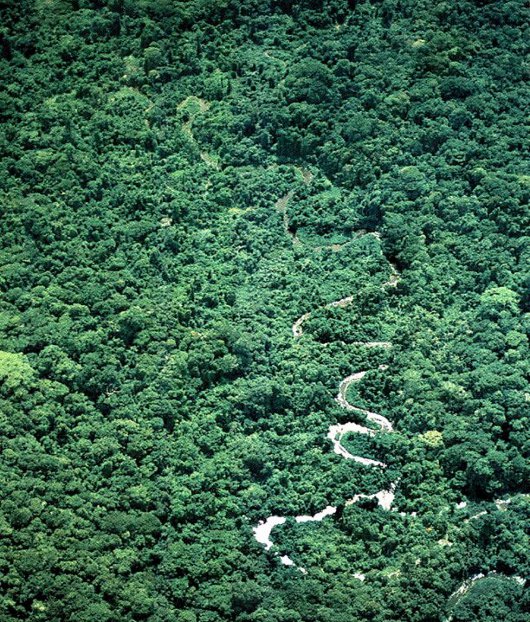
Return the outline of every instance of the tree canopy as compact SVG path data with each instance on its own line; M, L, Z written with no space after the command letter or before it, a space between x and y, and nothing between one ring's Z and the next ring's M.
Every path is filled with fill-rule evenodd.
M524 621L528 606L529 433L530 189L527 124L528 9L524 0L428 2L424 0L22 0L0 3L1 140L0 309L0 620L47 622L444 622ZM345 434L344 449L387 464L377 469L337 456L327 435L331 424L370 425L363 411L378 413L393 425L393 434ZM253 528L268 516L285 516L269 552L255 539ZM366 371L342 396L357 410L348 412L335 400L342 379ZM397 484L391 510L379 506L373 494ZM329 505L338 511L322 520L297 524L295 516L312 516ZM296 561L285 567L278 552Z

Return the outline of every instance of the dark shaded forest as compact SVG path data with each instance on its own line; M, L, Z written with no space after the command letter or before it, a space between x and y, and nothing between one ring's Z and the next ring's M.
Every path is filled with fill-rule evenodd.
M530 405L530 208L528 52L530 13L524 0L188 0L0 0L1 103L0 340L0 621L49 622L525 622L529 611ZM336 455L326 435L331 424L363 419L358 413L346 413L334 399L343 378L362 369L368 373L348 391L347 400L391 420L394 433L344 437L348 449L388 465L373 469ZM267 552L252 533L258 522L275 513L291 518L273 530L275 547ZM345 499L387 488L397 482L391 511L368 499L347 506ZM321 521L297 526L291 517L319 512L330 503L340 510ZM307 573L282 565L276 551L290 555ZM300 335L292 325L306 313ZM392 347L365 347L376 340Z

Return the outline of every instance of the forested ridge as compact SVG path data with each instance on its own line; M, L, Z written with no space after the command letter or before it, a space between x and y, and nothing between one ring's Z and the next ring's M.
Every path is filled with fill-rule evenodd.
M524 0L16 0L0 0L1 100L0 351L0 621L70 622L525 622L530 608L529 580L530 210L528 51L530 13ZM340 438L345 454L334 452L329 426L371 426L367 411L391 423L392 433L346 433ZM273 514L287 519L273 530L274 546L266 551L252 530ZM315 515L329 505L337 511L322 520L297 524L294 517ZM396 485L390 510L371 497ZM344 457L347 453L383 464L371 466ZM296 562L286 567L279 554Z

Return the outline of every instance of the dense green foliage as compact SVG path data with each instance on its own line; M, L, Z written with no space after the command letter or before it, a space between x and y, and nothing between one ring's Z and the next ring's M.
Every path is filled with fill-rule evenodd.
M365 622L491 621L523 622L530 603L518 576L528 578L529 448L530 176L524 111L529 109L525 56L530 21L524 0L306 0L15 0L1 3L2 144L0 282L0 620L100 622ZM370 369L351 398L393 420L396 434L346 440L388 463L386 470L370 469L335 456L326 435L329 424L347 417L332 399L343 376ZM269 514L309 514L361 492L371 493L399 479L393 513L365 501L319 523L276 528L275 541L309 572L284 567L253 538L252 527ZM449 596L474 573L486 575L459 599ZM383 351L355 344L370 339L388 339L394 346ZM293 340L291 323L308 311L302 338ZM402 274L396 288L385 288L391 261ZM354 299L347 308L325 306L347 295Z

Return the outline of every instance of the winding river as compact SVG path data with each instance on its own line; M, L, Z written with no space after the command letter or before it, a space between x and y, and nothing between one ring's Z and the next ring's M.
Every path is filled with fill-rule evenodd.
M380 461L352 454L342 444L343 436L350 433L363 434L371 436L383 432L393 432L393 427L390 421L384 416L350 404L346 398L347 389L351 384L361 381L368 371L360 371L349 376L340 383L337 397L335 398L338 404L347 411L354 412L365 416L367 421L377 426L378 430L349 421L343 424L334 424L329 426L327 437L332 443L334 452L345 459L354 461L366 466L383 468L387 465ZM274 545L271 535L273 529L277 526L285 523L288 518L284 516L272 515L253 528L255 539L264 546L266 550L271 550ZM351 505L363 499L376 499L380 507L386 510L390 510L394 499L397 482L393 482L388 490L382 490L370 495L366 494L357 494L345 501L345 505ZM296 523L318 522L329 516L334 515L339 507L329 505L313 515L300 515L293 517ZM282 555L279 560L286 566L296 566L300 572L307 574L306 569L297 565L288 555ZM349 299L344 299L330 305L337 306L343 306L344 301ZM355 573L354 577L360 580L366 578L360 573ZM384 348L392 346L387 342L376 342L383 344ZM374 342L367 342L368 347L374 347ZM379 369L384 370L387 366L381 365Z
M364 370L352 373L340 382L335 400L343 410L364 416L367 423L376 427L370 427L353 422L331 424L328 429L327 437L331 443L335 454L347 460L353 461L368 467L384 469L387 465L381 461L353 454L343 445L343 439L346 434L361 434L371 436L382 433L393 433L393 425L387 418L378 413L350 404L347 399L348 388L353 384L361 381L368 372ZM253 529L255 539L268 551L274 548L272 533L275 527L286 523L288 516L271 515L257 524ZM346 506L354 504L363 499L375 499L383 510L391 511L398 481L394 481L387 489L371 494L357 494L344 502ZM278 200L275 207L282 214L284 231L291 239L294 245L301 245L300 239L290 231L287 210L287 206L295 192L291 191ZM461 584L459 588L449 597L448 606L453 605L468 592L474 583L489 576L496 575L494 571L486 575L480 573L472 576ZM298 515L293 517L295 523L319 522L337 513L338 507L329 505L312 515ZM292 324L292 333L295 340L303 336L303 323L311 317L311 312L306 312ZM390 262L391 271L387 281L381 285L383 289L397 287L400 277L397 267ZM350 344L364 347L385 349L393 347L390 341L357 341ZM303 575L308 573L304 567L299 566L288 556L275 551L274 554L284 566L296 567ZM345 308L353 302L353 296L349 296L327 304L326 308ZM511 499L494 501L498 509L506 509L506 505L510 503ZM305 169L300 169L306 184L312 180L312 174ZM527 582L519 575L506 576L523 586ZM482 511L463 520L467 523L489 512ZM361 573L352 573L353 577L361 581L365 581L365 575ZM464 501L456 505L456 509L463 509L468 504ZM365 235L372 235L380 240L380 232L372 232ZM378 369L382 371L387 369L387 365L380 365ZM450 622L453 616L445 617L445 622ZM417 512L411 512L410 516L415 516Z
M331 442L335 453L343 458L370 467L385 468L386 464L377 460L352 454L342 444L343 436L352 433L373 436L379 433L393 432L393 426L387 418L379 414L350 404L345 397L350 384L362 381L368 370L364 370L352 374L340 382L336 402L345 410L365 416L367 422L375 425L378 429L351 422L329 425L327 437ZM274 545L271 535L274 528L285 523L288 518L284 516L271 515L253 528L254 537L267 551L272 549ZM376 499L380 507L386 510L390 510L394 499L397 482L393 482L388 490L382 490L370 495L358 494L345 501L345 505L351 505L363 499ZM290 231L287 207L294 194L292 190L283 195L276 203L274 208L282 214L284 233L290 237L294 245L302 244L297 236ZM296 523L318 522L337 513L337 506L329 505L313 515L300 515L293 517ZM292 324L292 335L296 340L303 335L303 323L311 317L311 312L306 312ZM370 348L391 348L392 344L387 341L358 341L350 344ZM346 308L354 301L353 295L328 303L325 308ZM395 266L391 264L391 274L387 282L382 285L382 289L398 286L399 275ZM299 566L287 555L279 555L279 551L274 553L285 566L296 566L301 573L307 573L306 569ZM306 169L299 169L306 184L310 183L313 177L312 173ZM366 578L363 574L356 572L353 576L362 581ZM377 232L366 233L361 234L372 235L378 239L382 236ZM381 365L379 370L385 370L387 366Z

